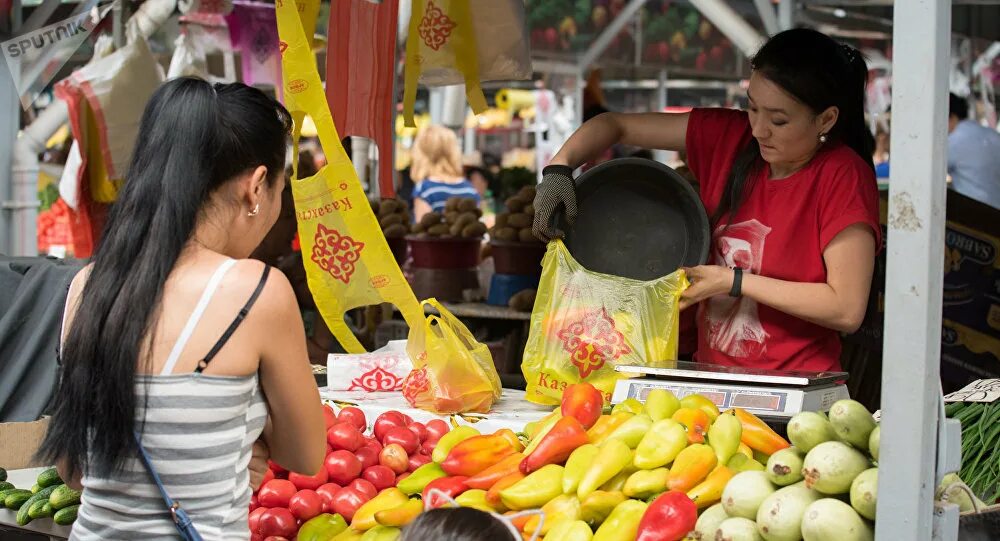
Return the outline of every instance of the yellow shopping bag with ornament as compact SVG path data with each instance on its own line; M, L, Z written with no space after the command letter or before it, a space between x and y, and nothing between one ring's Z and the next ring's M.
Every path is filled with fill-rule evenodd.
M294 139L296 144L306 114L312 118L328 162L316 175L304 179L293 178L292 185L299 235L308 284L320 312L332 333L349 353L363 353L364 348L344 321L344 313L353 308L387 302L396 305L411 328L423 325L423 311L392 254L350 160L342 145L331 115L312 49L312 32L306 33L303 28L315 29L320 0L277 0L276 5L282 66L285 105L292 115L295 125ZM297 164L293 162L293 177L297 177Z
M565 388L572 383L589 382L599 389L609 404L616 382L624 376L614 369L618 364L646 364L677 359L679 332L679 297L689 284L682 270L652 281L640 281L589 271L574 259L562 241L550 242L542 263L543 269L530 322L530 330L522 362L522 371L526 379L528 400L542 404L558 404Z
M530 80L532 76L529 44L523 0L413 0L407 36L404 83L404 120L407 127L415 127L413 115L418 82L427 86L465 85L466 97L474 113L480 114L488 108L480 85L481 81Z

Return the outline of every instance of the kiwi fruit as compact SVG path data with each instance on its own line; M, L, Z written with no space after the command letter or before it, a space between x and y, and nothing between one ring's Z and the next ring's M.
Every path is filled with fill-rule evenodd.
M522 229L527 227L531 227L534 217L526 214L520 213L510 215L507 225L515 229Z
M442 217L441 213L435 212L431 212L424 215L420 221L420 224L424 226L425 228L429 228L433 226L441 223Z
M429 235L437 237L446 235L450 233L449 228L446 224L440 223L429 227L426 231Z
M510 214L506 212L502 212L497 214L495 218L495 227L502 228L507 226Z
M478 203L473 199L460 199L458 206L458 210L462 212L469 212L473 211L478 207Z
M534 305L537 292L533 289L528 289L517 293L511 297L507 305L512 309L519 312L528 312L532 310Z
M372 199L368 199L372 210L374 214L379 215L380 207L380 203L376 200Z
M497 228L494 236L496 240L505 241L513 241L517 239L518 235L517 230L511 227L505 227L501 228Z
M391 199L384 199L379 204L378 216L384 216L395 213L398 207L399 203L397 200Z
M399 214L388 214L379 219L380 226L384 229L389 227L393 225L402 224L404 220L403 216Z
M410 229L411 233L416 234L424 233L426 229L426 227L419 223L417 223L412 225Z
M459 215L460 215L460 211L454 210L456 211L448 211L444 212L444 222L451 224L456 222Z
M400 238L405 236L407 232L406 227L400 223L396 223L398 224L393 224L387 227L383 230L383 233L386 238Z
M508 210L513 213L521 212L523 208L529 204L526 200L521 198L518 195L513 197L509 198L505 201L505 205Z
M447 200L445 206L445 211L455 211L459 210L459 206L461 199L456 197L452 197Z
M456 223L449 226L449 233L453 236L457 236L461 235L461 233L464 227L462 224Z
M523 213L533 217L535 213L535 207L531 204L527 204L522 211Z
M534 200L536 193L536 188L533 186L525 186L520 189L517 195L519 197L526 200Z
M539 242L537 238L534 235L531 228L524 228L519 231L518 236L520 242L529 243L535 243Z
M478 217L472 212L465 212L460 214L453 223L457 225L461 225L463 226L468 225L474 223L478 221Z
M472 238L481 237L485 234L487 229L485 225L478 221L467 225L461 230L461 236L465 238Z

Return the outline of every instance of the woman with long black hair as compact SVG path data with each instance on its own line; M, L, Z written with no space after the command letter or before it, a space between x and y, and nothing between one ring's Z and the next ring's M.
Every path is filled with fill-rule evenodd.
M748 91L749 111L699 108L684 114L603 114L584 124L565 144L544 172L544 181L537 190L535 233L546 240L561 236L551 225L554 212L564 211L571 222L576 216L573 170L615 143L687 152L688 166L700 183L700 196L711 218L713 240L709 264L686 270L693 285L683 294L681 308L699 305L697 361L723 365L788 370L838 370L841 347L838 333L856 331L864 318L881 231L878 219L878 197L872 161L872 138L863 118L868 66L857 50L810 29L794 29L774 35L753 58Z
M177 531L153 481L139 458L138 438L172 498L178 501L204 539L249 539L248 510L251 495L248 468L252 445L262 433L274 461L289 469L311 475L321 468L325 447L321 404L305 350L304 330L292 289L283 275L247 258L279 217L290 115L281 105L258 90L240 84L214 85L192 77L168 81L152 96L144 112L129 170L92 261L73 281L68 297L61 354L62 372L51 424L39 454L56 463L65 481L83 488L82 502L71 539L176 539Z

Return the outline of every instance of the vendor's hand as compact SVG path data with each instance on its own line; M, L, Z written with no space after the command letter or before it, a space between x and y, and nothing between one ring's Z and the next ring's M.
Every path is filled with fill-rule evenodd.
M691 283L690 287L681 294L680 303L680 309L683 310L708 298L720 295L728 295L732 288L734 279L734 270L725 267L714 265L703 265L695 267L682 269Z
M252 445L252 453L248 468L250 476L250 486L253 491L257 491L261 484L268 469L268 460L270 456L269 448L261 437Z
M554 227L554 220L556 213L562 209L567 223L571 225L575 222L578 213L574 182L572 176L572 169L565 165L549 165L543 171L543 182L537 187L536 196L533 203L535 210L534 220L532 228L533 234L541 240L547 242L557 238L564 238L564 232Z

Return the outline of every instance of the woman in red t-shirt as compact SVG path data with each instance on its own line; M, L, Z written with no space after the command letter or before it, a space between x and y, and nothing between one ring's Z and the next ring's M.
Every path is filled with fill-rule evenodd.
M700 183L700 196L712 221L713 241L709 264L685 270L693 285L682 295L682 309L699 303L697 361L717 364L784 370L839 371L840 332L854 332L864 319L881 232L878 220L878 196L872 161L872 138L863 118L867 65L858 51L815 31L797 28L773 36L754 57L748 90L749 110L697 109L685 114L603 114L585 123L566 143L546 169L534 203L536 210L535 234L548 240L562 235L551 227L553 213L563 210L571 223L577 213L572 170L614 143L687 152L689 167Z

